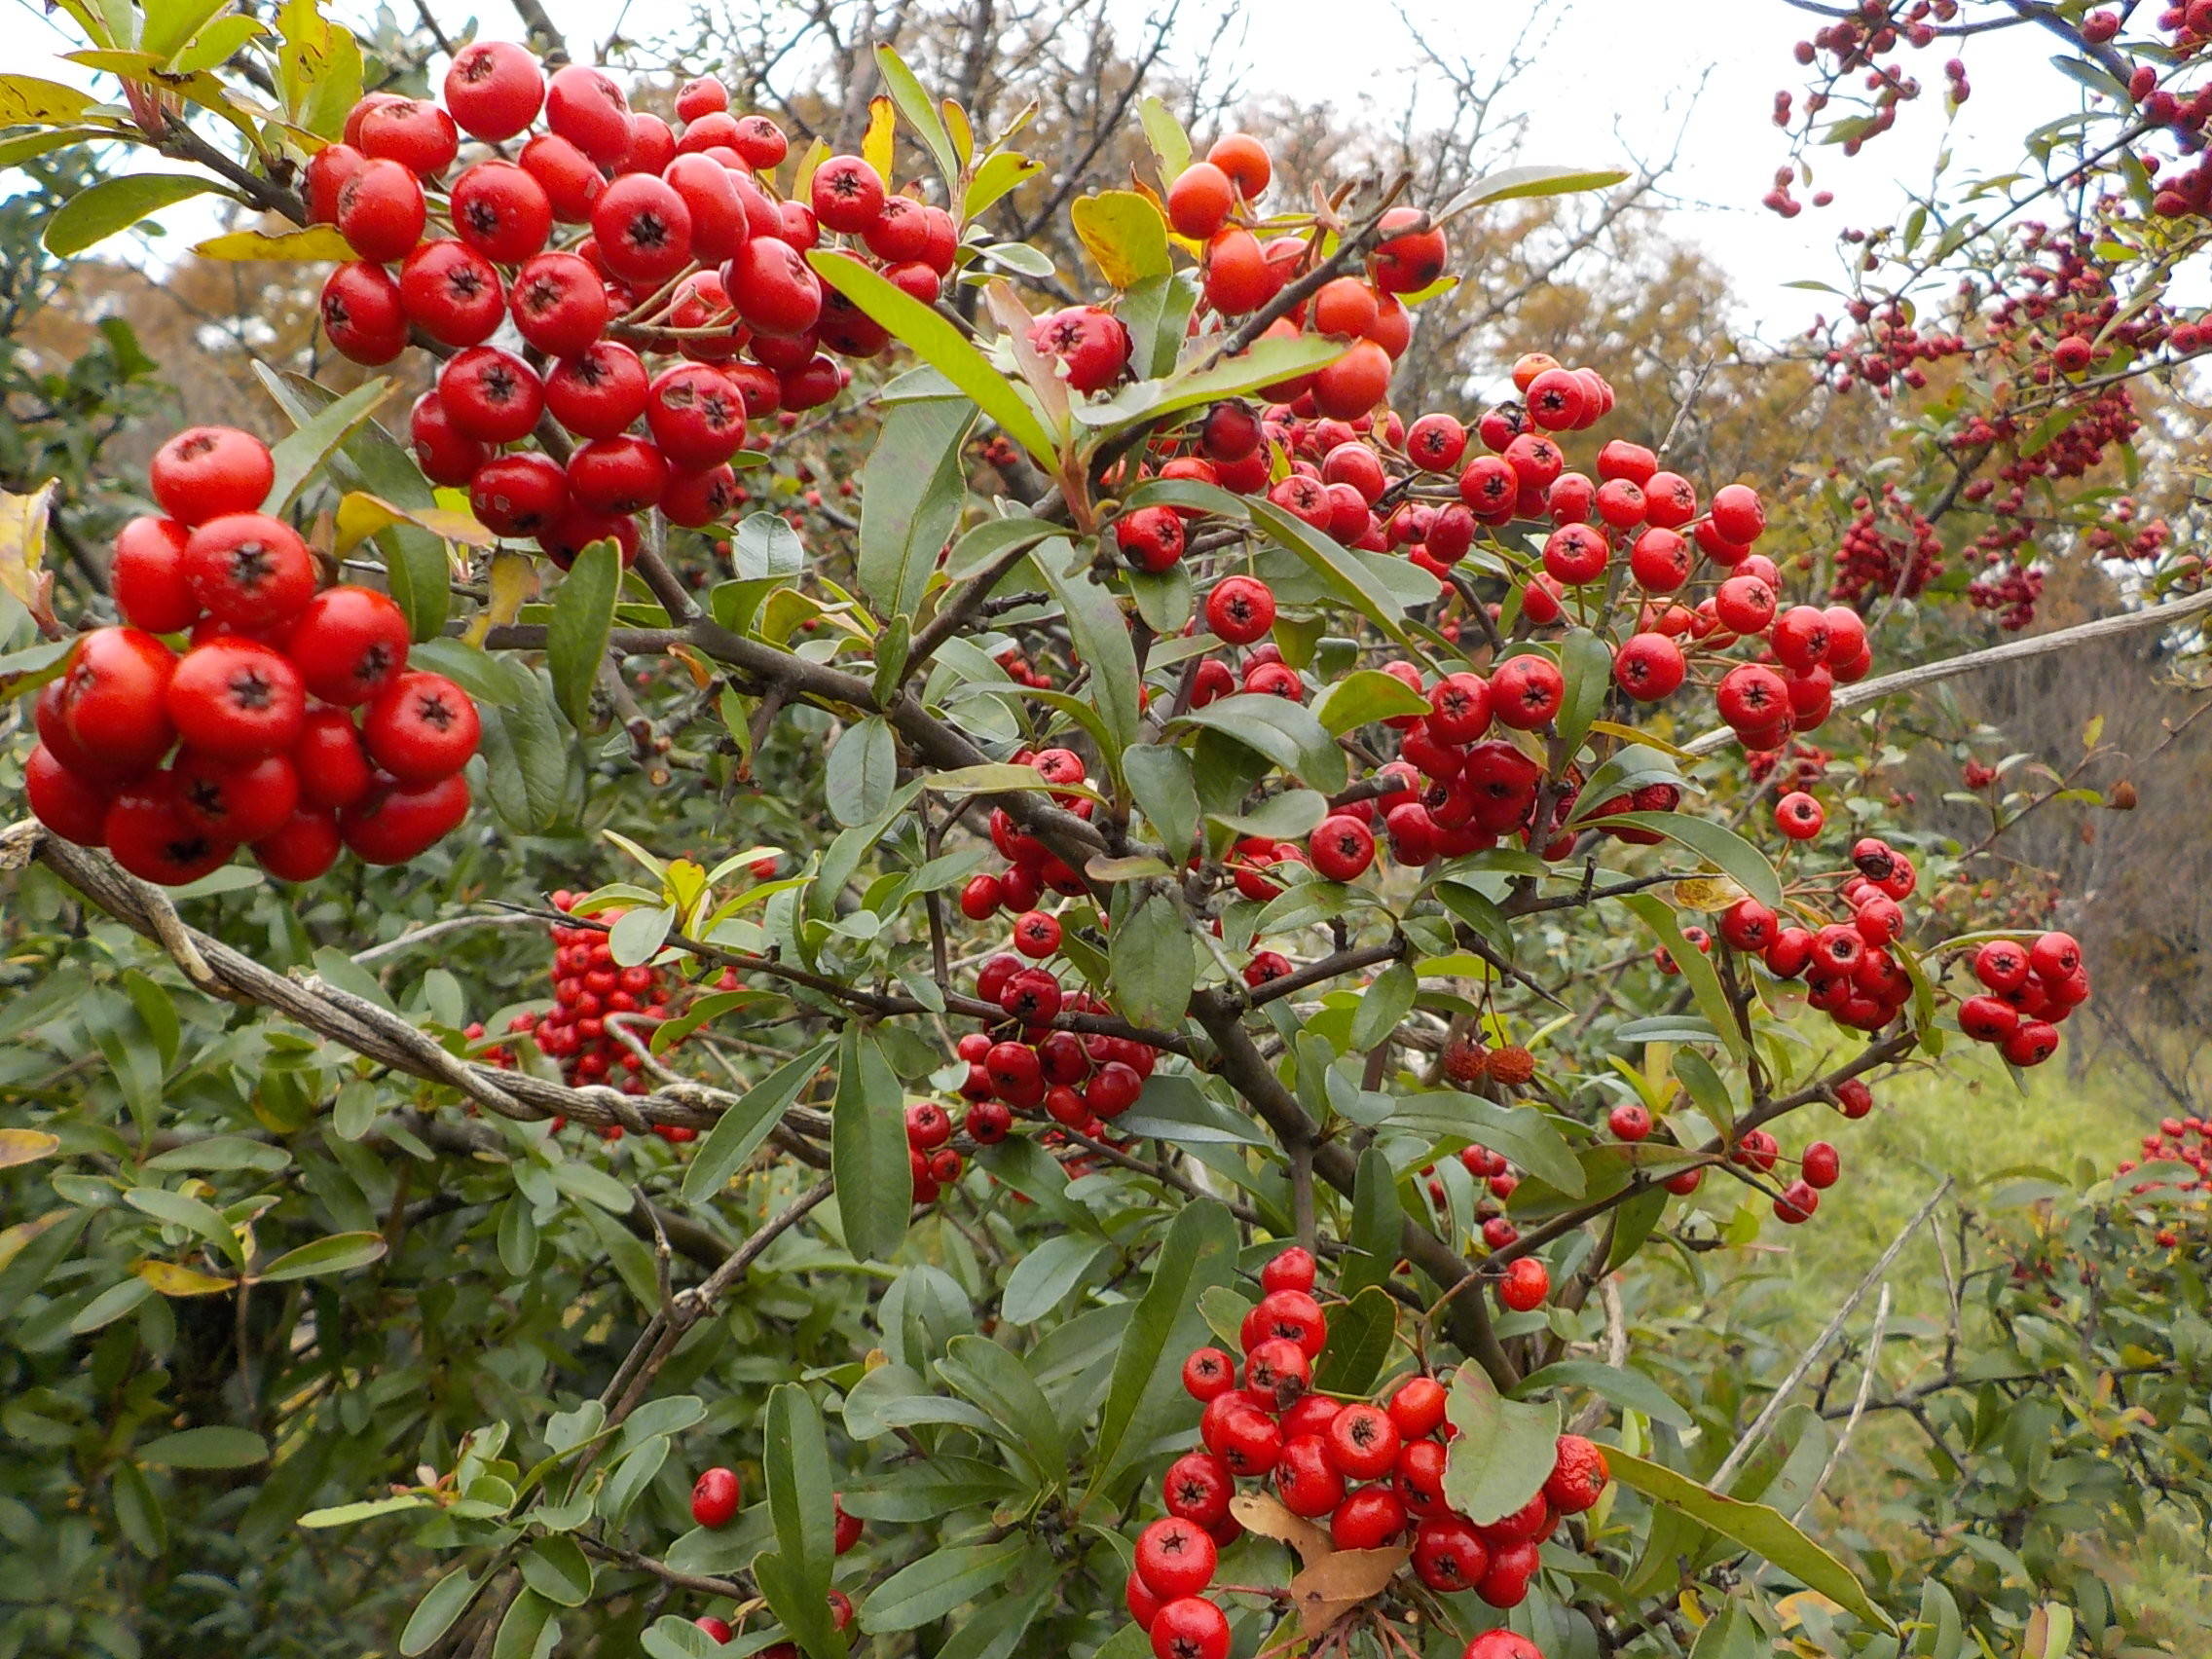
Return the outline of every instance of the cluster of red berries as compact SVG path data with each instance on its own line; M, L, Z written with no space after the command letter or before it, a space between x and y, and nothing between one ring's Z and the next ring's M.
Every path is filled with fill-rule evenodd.
M1166 1516L1143 1529L1125 1590L1129 1614L1148 1632L1157 1659L1226 1659L1231 1634L1222 1606L1204 1594L1213 1584L1219 1550L1244 1531L1231 1508L1239 1480L1270 1483L1283 1509L1325 1530L1334 1551L1374 1551L1409 1542L1411 1571L1429 1592L1473 1593L1493 1608L1519 1605L1540 1567L1539 1546L1563 1518L1595 1506L1609 1481L1603 1451L1573 1434L1560 1437L1552 1475L1521 1510L1480 1527L1451 1506L1443 1490L1449 1444L1458 1431L1447 1421L1446 1385L1427 1374L1406 1379L1378 1401L1342 1402L1312 1389L1313 1369L1327 1347L1327 1315L1314 1295L1315 1259L1301 1247L1277 1255L1261 1271L1263 1297L1242 1321L1242 1365L1219 1347L1199 1348L1183 1365L1184 1386L1203 1407L1198 1432L1203 1448L1175 1459L1161 1481ZM1542 1659L1527 1640L1493 1631L1469 1643L1465 1659Z
M2090 995L2090 984L2080 944L2071 935L2051 930L2027 944L2011 940L1989 940L1976 949L1971 969L1984 990L1963 1001L1959 1009L1959 1027L1968 1038L1997 1047L2010 1064L2025 1067L2042 1063L2057 1051L2061 1039L2057 1029Z
M559 1062L565 1081L571 1087L607 1085L636 1096L650 1092L640 1054L614 1035L614 1021L643 1044L648 1042L654 1028L669 1018L672 988L660 968L649 965L617 966L604 927L557 926L551 928L555 1007L538 1018L518 1015L509 1030L530 1035L541 1053ZM697 1130L682 1125L655 1124L655 1133L679 1145L695 1139ZM554 907L571 911L580 896L564 890L550 896ZM601 1130L606 1139L620 1139L624 1131L611 1124ZM622 913L609 910L598 919L610 926Z
M2181 1117L2163 1117L2157 1131L2141 1138L2141 1159L2122 1160L2116 1165L2116 1175L2131 1174L2144 1163L2174 1162L2185 1164L2195 1172L2194 1179L2178 1182L2149 1182L2134 1184L2129 1190L2136 1195L2167 1188L2182 1192L2212 1192L2212 1123L2199 1116ZM2160 1239L2170 1245L2174 1240Z
M1345 350L1326 366L1265 389L1303 416L1363 423L1386 394L1396 360L1412 342L1412 317L1398 296L1426 288L1443 274L1447 241L1417 208L1396 208L1384 213L1363 276L1335 277L1268 327L1259 339L1294 339L1309 334L1344 344ZM1203 306L1192 328L1202 337L1269 306L1324 252L1321 227L1261 242L1252 228L1277 224L1252 206L1268 190L1273 171L1266 147L1248 134L1231 132L1169 183L1166 214L1178 233L1204 244L1200 276ZM1030 331L1031 348L1052 360L1070 388L1088 395L1112 387L1128 372L1133 342L1124 324L1104 307L1069 307L1037 318ZM1270 484L1270 464L1260 425L1241 406L1225 406L1207 420L1207 458L1161 469L1164 477L1196 477L1240 493L1261 494ZM1166 507L1146 507L1126 514L1116 524L1120 550L1135 568L1158 572L1175 564L1186 552L1185 514Z
M737 1470L718 1465L700 1473L690 1494L690 1513L696 1526L711 1530L721 1530L733 1522L743 1506L743 1485ZM864 1522L845 1511L837 1494L833 1494L833 1553L841 1558L859 1543L864 1531ZM736 1640L739 1634L727 1620L716 1615L700 1615L691 1622L719 1643L726 1644ZM827 1593L833 1625L840 1631L849 1627L857 1609L843 1592L833 1588ZM775 1642L758 1649L759 1659L800 1659L797 1644L787 1641Z
M741 497L730 461L744 446L747 422L829 403L850 378L835 356L869 357L888 347L887 331L820 279L803 255L836 237L912 297L934 304L959 254L959 227L944 209L891 191L862 158L832 156L811 169L804 200L779 198L770 177L790 153L786 133L764 115L733 116L726 88L710 78L689 81L675 97L681 131L655 114L631 110L621 87L596 68L569 64L547 77L533 55L511 42L476 42L456 54L439 102L373 93L350 114L342 141L315 153L306 177L310 218L333 224L359 257L331 273L321 298L325 332L346 356L381 365L423 338L446 359L410 424L415 456L433 483L468 489L476 516L498 536L530 539L564 566L587 543L609 537L634 558L638 513L656 507L674 524L702 529L724 517ZM463 134L487 148L458 169ZM511 321L523 351L490 343ZM528 132L544 116L511 162L498 147Z
M161 446L150 467L150 491L163 515L132 518L116 537L108 581L123 622L85 633L35 704L40 742L25 766L31 810L53 832L81 845L106 848L125 868L148 881L179 886L211 872L245 845L269 873L294 883L321 876L345 848L371 865L407 863L461 824L471 800L461 770L478 747L480 717L467 694L444 677L406 669L411 631L388 597L354 585L317 589L316 558L289 524L264 511L276 473L270 450L250 434L228 428L187 428ZM181 651L163 638L183 635Z

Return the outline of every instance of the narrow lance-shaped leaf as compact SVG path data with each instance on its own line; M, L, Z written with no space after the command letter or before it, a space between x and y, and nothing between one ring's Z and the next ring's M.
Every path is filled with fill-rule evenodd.
M1036 412L1020 393L949 320L905 293L852 256L831 250L817 250L808 255L809 262L825 280L947 378L1048 472L1058 472L1057 445Z
M579 553L554 597L547 643L549 664L559 704L579 732L589 725L591 694L611 635L614 604L620 581L619 555L613 540L596 541Z

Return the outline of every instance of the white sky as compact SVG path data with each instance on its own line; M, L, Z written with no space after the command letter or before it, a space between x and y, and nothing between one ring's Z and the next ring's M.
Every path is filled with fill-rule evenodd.
M1837 203L1786 222L1757 204L1786 155L1784 135L1770 121L1774 92L1800 87L1790 49L1815 20L1780 0L1706 0L1686 14L1641 0L1405 0L1402 12L1386 0L1268 0L1264 7L1225 0L1185 0L1185 33L1195 48L1210 38L1224 12L1241 18L1242 46L1234 52L1247 90L1354 110L1364 101L1394 114L1433 75L1415 46L1415 26L1451 58L1503 54L1531 14L1547 28L1536 67L1513 92L1530 117L1521 161L1601 166L1664 156L1684 130L1666 229L1701 246L1728 274L1748 321L1772 340L1803 327L1825 296L1784 286L1794 278L1835 279L1841 268L1835 235L1846 226L1894 222L1908 185L1923 185L1948 123L1941 106L1943 48L1905 55L1928 92L1891 132L1851 163L1834 150L1816 154L1817 187L1835 190ZM1994 172L2009 166L2024 130L2076 105L2076 90L2049 68L2050 36L2020 28L1967 43L1973 95L1949 125L1947 139L1962 171ZM602 38L619 8L626 35L648 39L682 20L690 0L546 0L573 46ZM501 3L475 10L487 37L522 31ZM19 13L56 52L69 45L29 0L17 0ZM1132 36L1147 16L1146 0L1124 0ZM85 71L53 63L42 71L83 84ZM458 18L463 8L432 0Z

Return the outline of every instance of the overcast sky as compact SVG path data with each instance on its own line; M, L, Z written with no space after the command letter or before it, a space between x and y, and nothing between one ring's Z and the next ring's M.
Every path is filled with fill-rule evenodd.
M1825 151L1816 186L1836 191L1836 205L1785 222L1757 204L1787 151L1770 114L1775 91L1799 85L1789 49L1813 20L1782 0L1707 0L1688 11L1656 7L1647 0L1269 0L1264 7L1225 0L1183 0L1188 39L1201 45L1225 12L1238 18L1242 44L1234 54L1248 91L1352 109L1366 101L1392 114L1433 75L1416 48L1417 27L1446 55L1477 59L1503 53L1530 16L1544 19L1539 62L1513 90L1530 120L1521 161L1603 166L1666 156L1681 134L1681 153L1669 189L1681 205L1666 219L1671 233L1697 243L1729 275L1748 321L1770 340L1803 327L1825 297L1784 285L1797 278L1833 279L1841 266L1834 237L1844 226L1894 222L1907 189L1926 186L1931 160L1946 141L1962 170L1991 172L2008 166L2025 129L2075 104L2076 91L2048 67L2049 37L2030 28L1979 38L1967 54L1974 93L1953 121L1942 112L1940 50L1907 55L1928 92L1892 132L1853 163ZM681 24L690 0L547 0L573 46L603 39L619 10L625 34L645 39ZM470 5L486 37L522 32L502 0ZM69 45L32 0L16 1L55 52ZM1124 0L1132 37L1147 16L1147 0ZM86 72L62 63L48 71L82 83Z

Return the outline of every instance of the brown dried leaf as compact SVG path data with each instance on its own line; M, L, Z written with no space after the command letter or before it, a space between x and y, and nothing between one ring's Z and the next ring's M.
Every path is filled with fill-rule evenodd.
M1326 1530L1296 1515L1277 1499L1266 1493L1254 1493L1235 1495L1230 1504L1232 1516L1252 1532L1292 1545L1309 1570L1336 1553Z
M1290 1590L1305 1637L1309 1640L1321 1635L1346 1613L1383 1592L1411 1557L1411 1549L1401 1546L1383 1550L1339 1551L1309 1566L1293 1580Z

